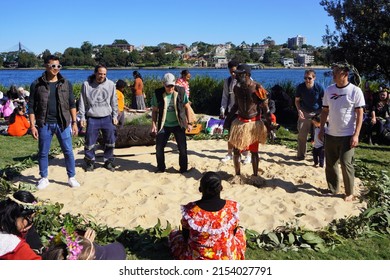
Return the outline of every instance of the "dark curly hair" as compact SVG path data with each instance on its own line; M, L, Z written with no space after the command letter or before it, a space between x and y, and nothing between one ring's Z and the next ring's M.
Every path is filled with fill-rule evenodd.
M203 177L201 178L200 185L200 190L202 193L204 197L212 197L219 196L222 189L221 180L221 178L217 173L209 171L209 172L204 173Z

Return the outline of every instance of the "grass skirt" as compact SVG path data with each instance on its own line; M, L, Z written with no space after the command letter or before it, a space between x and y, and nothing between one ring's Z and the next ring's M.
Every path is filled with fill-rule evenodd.
M229 142L236 148L240 150L244 150L250 145L256 142L258 142L262 144L266 144L267 134L267 129L264 124L261 120L256 121L244 122L240 121L237 117L232 123L230 133Z

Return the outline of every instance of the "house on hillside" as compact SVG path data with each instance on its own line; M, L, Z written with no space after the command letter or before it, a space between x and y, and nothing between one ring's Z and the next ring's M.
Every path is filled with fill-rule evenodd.
M226 56L214 56L213 59L213 63L215 68L227 68L228 64L228 60Z
M135 48L135 46L130 44L112 44L108 45L104 45L107 47L112 48L118 48L125 52L132 52Z
M208 64L207 59L206 61L203 57L199 57L195 62L193 66L196 67L208 67Z
M314 60L314 56L313 55L303 54L298 54L297 56L297 60L298 64L305 67L309 65L313 64Z
M292 58L283 58L281 59L281 63L285 68L289 68L294 67L295 63L294 65L294 59Z

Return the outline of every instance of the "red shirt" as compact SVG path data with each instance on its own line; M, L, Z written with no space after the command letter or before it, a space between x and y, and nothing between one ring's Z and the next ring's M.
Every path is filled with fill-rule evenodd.
M12 234L2 233L0 231L0 260L41 260L42 258L34 252L26 242L25 240Z

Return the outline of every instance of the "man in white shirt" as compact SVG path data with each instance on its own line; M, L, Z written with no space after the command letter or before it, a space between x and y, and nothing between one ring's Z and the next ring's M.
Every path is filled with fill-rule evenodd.
M363 118L363 109L365 105L365 101L364 96L360 88L350 83L348 79L349 72L353 69L351 66L345 63L339 63L332 66L334 83L325 90L323 101L323 109L321 113L321 129L319 135L320 140L325 136L325 159L326 163L325 172L329 190L327 191L335 194L339 192L339 168L337 163L340 160L344 185L346 194L344 200L351 201L354 199L354 168L353 164L354 158L354 148L358 145L360 132ZM326 134L324 132L324 127L326 122L328 122L328 126Z

